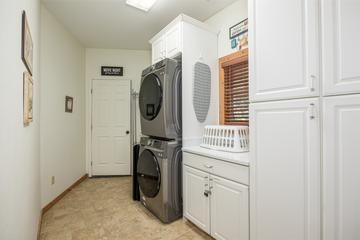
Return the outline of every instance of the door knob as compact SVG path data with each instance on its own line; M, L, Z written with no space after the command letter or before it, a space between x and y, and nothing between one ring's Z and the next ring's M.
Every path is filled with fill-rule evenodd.
M127 136L130 132L128 129L126 132Z

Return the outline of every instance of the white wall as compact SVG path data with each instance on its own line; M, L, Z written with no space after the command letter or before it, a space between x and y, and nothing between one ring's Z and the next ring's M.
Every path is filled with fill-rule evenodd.
M41 10L41 56L40 58L42 83L41 88L41 129L40 133L41 179L41 188L42 192L41 202L43 207L55 198L85 174L85 81L85 50L81 44L56 20L46 8L42 5ZM65 113L65 95L74 97L74 104L73 113ZM55 185L51 184L51 176L55 176Z
M39 70L39 30L40 4L38 0L28 0L6 1L2 0L0 3L0 69L1 73L0 82L0 183L0 239L9 240L32 240L36 239L40 213L39 144L39 90L40 83ZM23 10L26 10L29 24L34 44L34 69L33 73L34 85L34 100L33 104L34 114L34 121L27 127L23 127L23 73L26 69L21 59L21 22Z
M107 49L86 49L86 150L87 168L89 173L90 167L91 141L91 133L90 129L91 125L91 88L93 79L119 79L132 80L132 88L138 92L139 90L141 79L141 74L142 70L151 65L151 51L135 50ZM101 66L124 66L124 76L120 77L111 77L101 76ZM137 112L137 134L139 141L140 131L139 112ZM138 111L138 105L136 104L137 111Z
M183 40L182 63L182 139L184 147L200 145L203 132L205 126L218 124L219 116L219 102L218 65L217 53L216 49L217 43L217 35L213 33L198 27L190 23L184 22L182 31L184 36ZM209 65L211 72L211 82L210 103L208 113L205 121L201 123L197 119L194 109L193 103L194 67L197 61ZM198 59L200 55L202 59Z
M238 50L239 48L231 49L231 43L229 37L229 28L234 25L247 18L248 16L247 4L247 0L240 0L235 2L216 14L205 21L205 22L219 31L218 40L218 56L219 58L232 53Z

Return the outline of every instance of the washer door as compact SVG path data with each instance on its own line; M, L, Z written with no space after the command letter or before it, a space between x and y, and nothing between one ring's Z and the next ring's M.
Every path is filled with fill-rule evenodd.
M161 175L159 165L157 160L154 154L150 151L146 149L146 150L143 151L139 157L137 168L137 175L139 186L141 190L142 193L147 197L151 198L155 197L158 193L160 189L161 179Z
M150 74L144 78L141 84L141 86L139 94L139 106L142 117L149 121L150 121L156 118L161 108L163 95L163 92L160 80L159 79L155 74Z

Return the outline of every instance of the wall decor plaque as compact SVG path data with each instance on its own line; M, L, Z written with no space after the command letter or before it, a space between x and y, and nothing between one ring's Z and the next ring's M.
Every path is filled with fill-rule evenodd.
M111 66L102 66L101 69L101 75L104 76L123 76L123 67Z

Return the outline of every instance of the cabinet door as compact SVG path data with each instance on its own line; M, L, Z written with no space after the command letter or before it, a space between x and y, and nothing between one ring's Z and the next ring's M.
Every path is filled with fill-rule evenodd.
M209 175L206 173L184 165L184 191L183 195L184 203L184 216L204 231L210 234L210 207L209 203L210 193L206 197L205 191L209 189Z
M163 36L152 43L152 63L154 64L164 59L165 57L165 44Z
M319 4L318 0L276 0L272 1L256 0L250 0L249 5L249 41L250 99L252 101L262 101L280 99L298 98L319 95L319 43L318 18Z
M249 204L248 187L244 185L240 184L221 178L210 176L211 190L211 235L217 239L222 240L249 240Z
M181 52L181 23L180 23L176 25L167 32L165 36L166 56L168 58L174 57L176 55L180 52Z
M318 109L318 99L307 99L265 103L255 103L250 105L250 152L251 156L250 179L250 235L252 240L320 240L320 151L320 134Z
M324 228L324 240L356 240L360 239L360 161L360 95L344 96L330 97L324 99L324 113L323 124L324 128L323 145L324 206L324 214L323 218Z
M359 65L360 59L360 33L359 29L360 15L360 1L356 0L322 0L322 13L323 47L323 87L325 95L329 95L349 93L360 93L360 69Z

